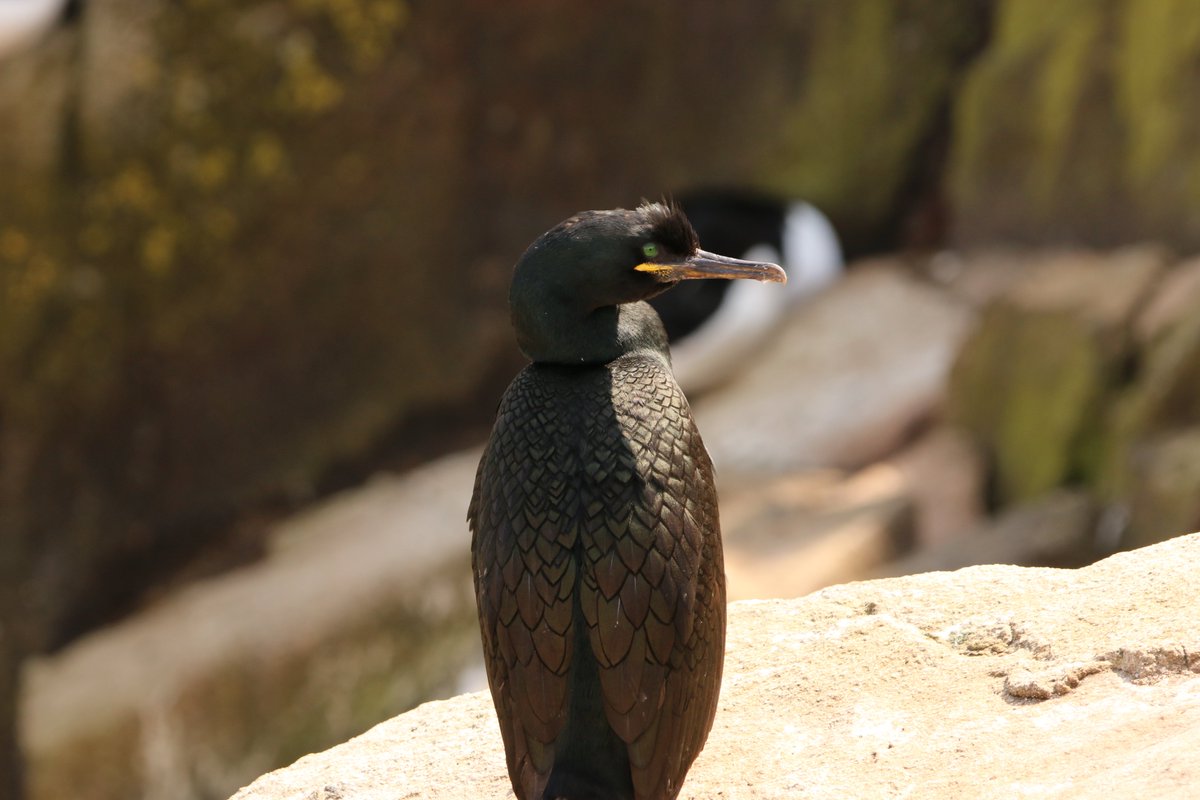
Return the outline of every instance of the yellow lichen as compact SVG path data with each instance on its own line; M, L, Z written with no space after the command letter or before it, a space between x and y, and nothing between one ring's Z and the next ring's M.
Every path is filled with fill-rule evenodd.
M233 154L226 148L216 148L205 153L197 160L194 173L194 179L201 188L208 190L214 190L224 185L230 176L233 160Z
M294 33L285 39L279 53L280 60L284 70L284 82L279 91L279 99L285 109L312 114L324 112L339 102L343 93L342 85L323 68L316 56L311 37L304 33Z
M1081 179L1071 152L1078 142L1079 121L1087 112L1087 90L1097 74L1096 65L1104 57L1106 22L1092 0L1062 0L1054 4L1038 0L1009 0L998 5L993 36L983 56L977 61L958 96L949 184L956 203L978 203L998 175L989 174L999 153L1022 152L1022 160L1003 179L1019 186L1023 205L1048 213L1065 184L1077 185ZM996 110L1021 107L1024 113L1001 113Z
M1119 67L1114 73L1119 111L1128 124L1125 129L1129 138L1129 157L1125 176L1138 191L1145 191L1187 146L1185 138L1196 102L1190 79L1200 44L1200 19L1192 11L1191 0L1163 0L1155 3L1127 3L1121 18L1121 45L1116 54Z
M30 252L30 242L28 237L18 229L11 227L6 227L0 233L0 258L12 263L23 261Z
M407 21L409 12L408 5L398 0L376 0L370 5L372 18L377 22L395 29L402 28Z
M157 207L160 201L160 195L150 171L142 164L131 164L121 171L103 194L104 199L114 207L146 212L150 211Z
M51 292L59 277L58 262L43 252L33 252L23 269L12 272L12 281L7 287L7 293L15 306L32 305L38 302Z
M323 16L329 19L341 40L348 48L355 66L361 71L376 66L385 54L394 34L406 24L408 17L408 6L400 0L295 0L296 4L302 11Z
M1055 47L1047 53L1037 99L1042 128L1041 147L1035 155L1039 164L1030 174L1032 198L1048 205L1062 179L1062 164L1070 162L1065 153L1071 145L1083 86L1090 76L1096 47L1102 46L1101 20L1094 15L1082 15L1061 31Z
M210 78L193 68L182 67L172 80L171 105L174 118L178 121L186 124L202 118L212 102L212 91L209 85Z
M286 153L280 139L272 133L266 132L261 132L254 135L250 142L247 160L250 171L253 176L267 179L277 177L286 170Z
M177 242L177 233L163 225L157 225L150 229L142 239L141 250L142 261L148 272L157 276L161 276L167 273L173 265Z

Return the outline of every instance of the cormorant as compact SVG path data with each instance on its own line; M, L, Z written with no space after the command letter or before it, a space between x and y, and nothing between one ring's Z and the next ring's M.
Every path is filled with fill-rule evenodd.
M844 270L844 260L838 235L828 218L810 203L745 190L731 189L705 189L679 195L678 202L707 248L752 260L778 262L789 276L785 292L750 282L706 281L691 283L651 301L662 318L671 343L673 368L677 381L689 395L715 387L735 375L772 334L795 304L836 280Z
M713 469L682 392L672 377L666 333L647 299L688 278L741 278L785 282L785 273L774 264L743 261L701 251L694 229L677 206L654 203L631 210L589 211L572 216L538 238L516 263L509 295L518 344L531 361L504 393L491 437L480 463L469 511L475 589L489 683L503 737L512 787L520 800L673 800L708 734L716 710L724 653L725 597L723 562Z

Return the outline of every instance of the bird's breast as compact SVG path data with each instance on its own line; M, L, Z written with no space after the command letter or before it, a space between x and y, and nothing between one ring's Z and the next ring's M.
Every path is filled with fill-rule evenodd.
M688 494L711 492L711 465L691 418L687 402L665 364L657 357L630 355L605 365L580 368L534 364L526 368L513 382L502 401L490 448L497 482L510 484L502 490L536 515L557 513L562 527L575 531L600 516L618 526L632 515L659 514L666 503L668 520L683 507Z

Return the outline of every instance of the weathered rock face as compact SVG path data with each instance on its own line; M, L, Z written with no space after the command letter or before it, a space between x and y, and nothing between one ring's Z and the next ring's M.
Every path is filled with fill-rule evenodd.
M954 110L954 136L948 179L956 223L954 234L961 244L984 241L1079 242L1102 246L1158 238L1190 250L1200 247L1200 221L1193 212L1200 202L1200 95L1194 82L1200 42L1200 27L1187 0L1170 0L1150 6L1131 0L1069 0L1048 6L1035 0L1002 0L996 3L992 39L966 79Z
M779 125L779 138L771 137L753 161L754 182L789 196L804 196L829 213L853 253L877 250L904 227L915 228L937 202L938 182L929 178L941 168L950 107L964 70L985 43L990 25L990 3L974 0L941 6L908 0L883 4L858 1L827 6L781 3L773 32L763 40L726 54L739 66L732 74L755 76L735 90L765 97L784 114L777 117L745 117L737 125ZM744 29L744 9L731 8L722 23L734 30ZM788 53L802 53L802 69L790 68ZM696 85L702 96L710 99L709 88ZM747 142L760 136L739 130Z
M1100 504L1084 491L1056 490L1040 497L1006 509L994 519L979 523L971 528L955 531L959 535L934 542L877 567L868 574L883 577L952 570L980 564L1011 564L1031 566L1076 567L1094 560L1101 549L1097 542L1097 532L1100 528Z
M913 499L898 472L880 467L849 476L834 470L805 471L731 490L721 489L721 516L727 589L729 600L793 597L839 582L856 579L911 547L915 534Z
M780 3L753 15L735 5L700 9L681 3L565 11L467 0L421 4L390 0L216 0L173 5L151 0L85 2L80 18L0 69L0 506L0 755L13 651L63 640L108 614L165 563L181 559L231 510L277 498L306 498L330 466L357 459L424 408L460 403L484 420L517 358L506 330L504 292L510 263L535 233L580 207L623 204L695 183L739 183L806 196L828 210L857 250L893 240L909 210L928 211L941 149L952 151L951 200L960 242L1000 236L1098 241L1156 234L1185 247L1194 240L1194 93L1188 88L1195 33L1184 8L1069 2L1051 12L1027 0L938 4L915 2ZM1197 312L1164 300L1119 359L1085 325L1046 326L1053 350L1078 345L1094 360L1048 369L1052 417L1037 429L1066 454L1049 455L1026 476L1008 460L1005 480L1016 496L1080 476L1131 502L1135 542L1196 527ZM905 403L901 415L867 417L863 434L825 462L800 449L829 443L820 429L771 464L862 463L887 452L941 396L936 382L889 384L874 377L850 397L886 390ZM999 23L979 70L960 69L980 49L993 7ZM881 278L912 298L939 294ZM904 317L871 341L918 326ZM711 438L738 444L732 425ZM867 325L860 308L842 319ZM956 141L944 142L953 110ZM1059 397L1091 409L1062 408Z
M856 250L893 240L906 215L928 211L942 151L950 152L949 205L959 243L1015 239L1101 242L1160 237L1182 248L1198 244L1195 93L1189 83L1197 36L1184 0L1167 0L1149 11L1127 0L1060 2L1050 14L1037 2L776 4L762 13L668 2L649 15L639 6L571 13L535 6L501 9L478 0L411 5L398 0L210 2L168 7L152 0L87 3L73 24L6 62L0 73L0 169L10 190L0 196L0 460L9 533L27 532L46 591L24 601L76 630L104 603L76 603L66 587L112 592L97 576L112 569L133 573L182 552L220 514L267 497L304 496L331 464L355 459L423 408L458 400L484 417L489 404L472 393L517 360L504 330L504 282L513 257L538 231L579 207L616 204L697 183L737 183L806 196L828 211Z
M1136 380L1123 392L1109 416L1113 430L1109 444L1105 489L1112 496L1129 498L1132 509L1130 539L1135 545L1154 542L1200 525L1200 447L1200 262L1194 259L1176 267L1157 288L1137 322L1142 365Z
M135 592L150 566L178 556L223 513L270 497L305 497L330 465L358 458L420 409L458 400L485 417L494 400L472 394L518 360L507 333L504 296L510 264L532 236L578 208L625 204L693 183L745 183L811 196L862 241L881 236L913 190L909 178L936 128L957 68L979 39L984 4L780 4L764 13L683 4L563 11L535 5L512 8L471 0L442 3L217 0L174 7L150 0L86 3L77 21L0 69L0 170L13 190L0 195L0 459L7 539L29 541L43 593L35 600L60 635L87 626L119 585Z
M1105 408L1119 387L1125 362L1132 351L1132 322L1166 265L1165 253L1153 248L1135 248L1105 257L1076 253L1037 258L1013 258L1009 267L1020 274L986 310L980 323L957 357L951 391L951 418L975 432L994 456L998 491L1003 502L1029 499L1095 466L1086 462L1096 449Z
M1081 800L1110 797L1114 787L1130 795L1184 800L1200 780L1200 637L1193 600L1200 591L1199 533L1071 571L991 566L834 587L794 601L748 601L731 606L726 676L715 726L684 787L682 798L827 798L903 796L1002 799L1023 795ZM371 800L418 794L423 798L510 798L500 740L488 695L477 693L426 705L378 726L360 738L261 778L235 795L236 800L301 800L344 797Z
M987 472L982 453L972 440L960 430L944 427L935 427L880 466L896 471L901 483L913 497L917 545L930 546L953 539L977 526L984 517L984 491ZM1015 563L1006 559L995 563Z
M152 564L188 552L190 538L232 509L282 495L304 496L329 463L355 456L416 406L471 391L491 354L478 346L482 330L503 322L503 302L476 307L477 283L446 279L448 263L466 275L474 262L467 239L455 235L463 132L436 70L424 80L409 63L423 47L399 48L408 13L401 2L337 4L205 3L171 11L158 2L89 3L79 26L57 34L74 55L49 77L68 86L57 129L20 139L49 150L37 158L7 151L33 199L5 192L0 274L5 282L0 320L1 472L14 499L12 527L33 542L42 600L56 633L77 631L123 589L135 589ZM0 101L3 125L25 130L33 85Z
M464 517L479 453L473 451L440 460L405 478L385 477L294 518L276 530L269 556L259 563L195 585L121 624L95 632L55 655L33 660L26 672L21 732L28 763L28 796L33 800L222 797L264 771L335 743L424 700L457 692L461 673L481 661L468 562L469 537Z
M720 476L814 467L858 468L889 454L930 417L943 399L946 377L971 320L971 310L954 296L905 275L899 265L878 263L855 269L847 278L799 309L755 363L733 385L695 403L695 415Z
M1082 485L1129 520L1124 545L1138 547L1200 526L1200 437L1200 266L1194 261L1172 263L1160 248L1140 246L1105 255L1078 252L1049 256L1011 254L984 258L982 266L1005 263L1010 274L987 300L980 321L957 357L950 384L950 417L983 444L995 472L995 495L1000 504L1027 501L1063 484ZM966 274L973 270L974 258L967 258Z
M468 452L333 498L279 527L266 562L198 585L155 608L34 664L27 686L25 714L34 798L58 798L84 779L97 799L160 794L220 797L253 775L361 730L384 714L451 689L455 674L479 657L466 565L468 539L464 519L477 455ZM1146 353L1185 330L1195 307L1173 301L1193 267L1147 268L1146 251L1133 250L1107 260L1097 255L988 257L985 280L977 280L975 257L964 257L962 303L951 297L962 285L939 291L901 274L866 267L793 321L788 347L798 363L817 363L832 341L849 341L855 369L813 382L809 367L730 386L717 396L731 425L745 424L770 387L784 412L803 420L820 408L831 409L827 431L888 458L851 474L838 469L747 475L729 467L719 472L730 596L791 597L831 583L902 572L952 569L979 562L1075 565L1112 546L1120 515L1096 487L1046 493L1005 507L994 521L981 521L985 460L965 433L939 424L896 453L903 431L935 411L953 347L971 315L967 302L1005 303L1013 320L1054 312L1091 335L1077 338L1100 352ZM1131 498L1133 528L1165 538L1195 511L1195 440L1187 358L1153 361L1134 356L1140 368L1106 372L1126 382L1102 385L1103 406L1093 416L1120 410L1156 375L1170 391L1156 392L1149 426L1140 430L1119 497ZM915 392L889 378L899 363L924 363L932 351L942 372L922 376ZM983 398L1012 390L1004 371L976 367L966 374L995 382L977 389ZM1148 270L1158 277L1144 302L1132 302L1125 277ZM1082 265L1105 276L1107 291L1085 292L1077 278ZM880 326L870 339L836 335L865 317ZM821 399L823 390L855 399L848 386L870 394L859 404ZM1045 392L1059 389L1051 369L1024 391ZM1052 349L1001 350L1001 356L1036 360ZM1083 458L1074 437L1057 438L1071 446L1070 463ZM806 431L788 420L777 440ZM897 410L904 424L874 424ZM96 692L95 675L113 676ZM885 384L905 389L870 393Z

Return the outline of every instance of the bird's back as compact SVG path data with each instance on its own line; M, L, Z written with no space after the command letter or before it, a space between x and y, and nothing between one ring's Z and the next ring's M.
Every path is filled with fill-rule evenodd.
M684 398L662 357L634 352L594 368L531 364L509 386L478 472L469 517L474 534L473 563L487 668L508 757L509 774L520 800L549 797L647 800L676 797L686 771L704 743L715 712L723 656L725 609L722 557L712 468Z

